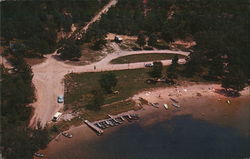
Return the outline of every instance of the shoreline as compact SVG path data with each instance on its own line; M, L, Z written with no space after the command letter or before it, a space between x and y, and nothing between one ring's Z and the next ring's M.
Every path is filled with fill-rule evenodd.
M176 116L187 115L191 115L194 119L201 120L215 124L232 127L237 129L242 132L243 135L250 136L250 130L249 126L246 126L244 122L237 125L237 121L249 121L249 116L247 115L250 110L250 108L246 107L244 103L249 103L249 100L248 100L250 88L249 86L240 92L241 96L236 98L230 97L226 97L223 95L216 93L215 90L221 88L219 84L197 84L186 86L185 84L180 86L174 87L160 88L156 88L141 92L133 96L132 99L136 101L141 97L152 103L156 102L160 104L160 108L154 108L153 106L143 105L142 109L135 111L128 111L130 112L138 114L140 118L140 120L130 123L126 121L122 124L116 127L112 127L104 130L104 136L99 137L90 129L84 124L75 127L71 127L67 132L73 134L73 139L68 139L60 135L60 134L49 143L46 149L38 151L47 155L54 154L75 144L83 143L88 141L92 141L101 140L107 136L112 135L112 132L116 131L125 126L127 126L136 122L138 124L142 127L147 127L151 126L156 123L166 120L168 120ZM176 108L171 105L171 100L168 98L173 98L179 101L181 108ZM162 105L167 102L169 108L167 111ZM238 115L243 118L238 120ZM201 94L201 96L197 96L197 92ZM228 99L231 103L229 105L227 102Z

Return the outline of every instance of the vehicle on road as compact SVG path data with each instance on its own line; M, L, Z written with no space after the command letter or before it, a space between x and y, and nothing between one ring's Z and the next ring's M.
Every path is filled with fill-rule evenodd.
M153 63L148 63L144 65L146 66L144 67L153 67Z
M59 103L63 103L64 101L64 97L62 96L58 96L57 101Z
M56 112L56 113L53 117L52 121L56 122L54 121L56 121L61 117L62 113L60 112Z
M39 153L34 153L34 156L39 157L44 157L46 155Z
M73 136L73 135L66 132L63 132L62 135L68 138L72 138Z

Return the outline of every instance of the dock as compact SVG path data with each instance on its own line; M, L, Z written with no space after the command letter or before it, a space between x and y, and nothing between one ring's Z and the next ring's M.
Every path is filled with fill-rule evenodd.
M99 128L87 120L84 120L85 124L89 125L88 126L99 134L101 134L99 135L103 134L104 131Z
M117 123L121 124L122 122L119 121L111 115L107 115Z
M138 120L139 118L140 117L136 114L132 114L127 112L126 113L122 113L117 115L107 115L109 118L97 121L91 122L87 121L89 120L84 120L85 123L93 130L98 134L96 135L100 135L104 133L103 129L105 129L111 127L117 126L121 124L125 121L125 119L129 122L133 121L134 120Z

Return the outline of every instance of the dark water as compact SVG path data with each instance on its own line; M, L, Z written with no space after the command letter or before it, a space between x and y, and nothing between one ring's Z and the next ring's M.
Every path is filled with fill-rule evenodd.
M218 126L219 125L210 124L204 121L195 120L188 116L180 116L167 121L153 125L152 127L144 128L135 123L121 129L109 135L104 135L100 141L94 142L84 143L73 150L67 152L63 152L52 157L54 159L122 159L232 159L245 158L250 157L250 139L246 137L241 136L237 130L231 128Z

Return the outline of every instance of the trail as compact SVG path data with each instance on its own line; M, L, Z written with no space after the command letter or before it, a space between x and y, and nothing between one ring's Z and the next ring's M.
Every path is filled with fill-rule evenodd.
M85 33L86 33L86 32L91 24L92 24L100 19L102 15L103 14L107 13L110 8L115 5L116 5L117 1L118 0L110 0L110 2L104 6L100 12L98 12L98 14L93 17L90 22L87 23L81 30L74 33L73 33L71 38L76 39L74 40L79 39L83 38L82 37L82 34Z

